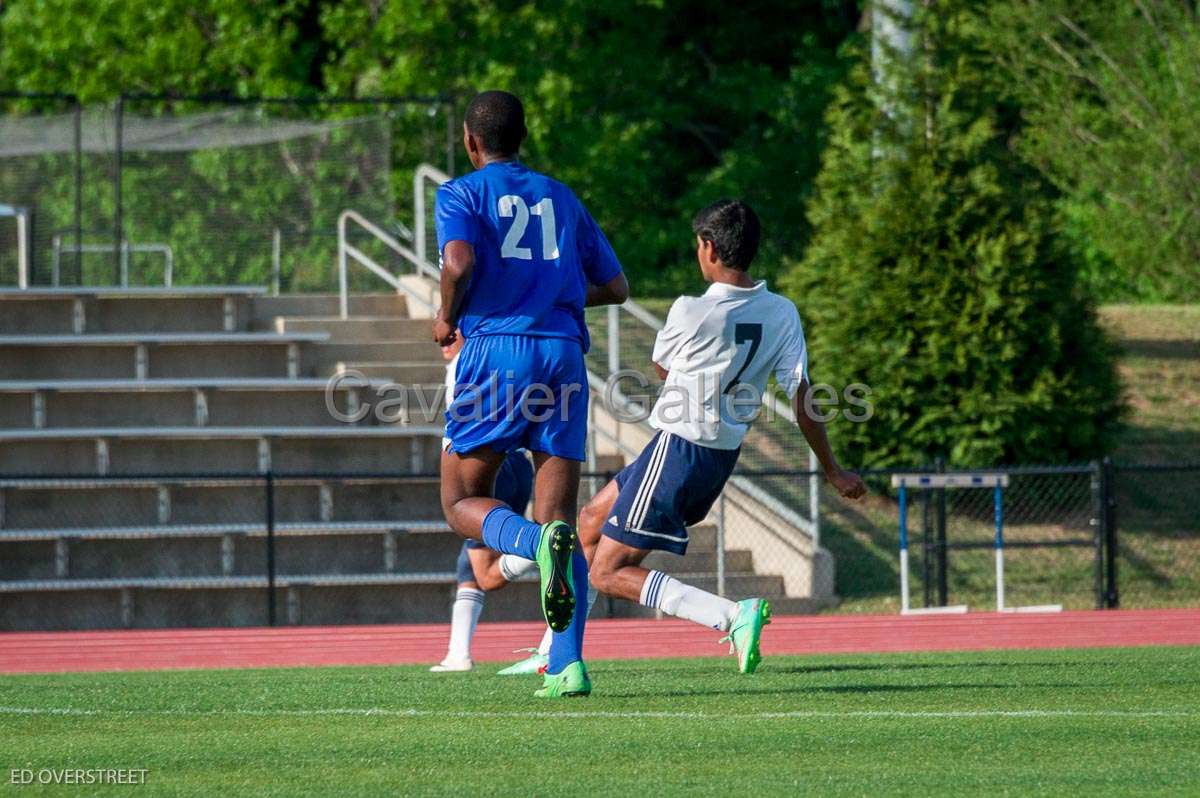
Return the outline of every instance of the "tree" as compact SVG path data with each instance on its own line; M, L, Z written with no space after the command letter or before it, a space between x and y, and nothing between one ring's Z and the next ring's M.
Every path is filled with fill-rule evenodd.
M531 133L524 156L531 165L560 177L578 192L611 236L639 296L671 295L701 287L692 258L690 218L698 208L722 195L745 195L761 209L767 225L762 265L772 277L782 253L802 250L809 233L800 213L818 163L823 105L843 68L835 53L858 21L855 0L747 0L734 9L720 0L570 0L551 4L522 0L417 0L248 3L231 0L14 0L0 4L0 89L72 92L88 104L110 101L123 92L279 96L454 95L456 118L471 94L483 88L507 88L526 98ZM445 117L426 125L397 121L394 138L394 186L406 191L406 172L445 144ZM214 279L239 268L231 263L213 271Z
M121 92L170 92L184 94L224 92L234 95L316 93L321 86L309 86L314 58L319 57L317 43L304 40L302 27L307 7L296 0L273 3L248 3L236 0L17 0L0 7L0 89L33 92L62 92L76 94L83 102L108 101Z
M836 422L831 432L851 461L870 466L922 464L942 454L961 467L1010 462L1062 462L1102 454L1121 407L1111 354L1077 279L1077 263L1061 235L1050 188L1009 143L1018 135L1017 116L993 78L981 41L983 21L974 2L929 0L915 22L916 54L883 89L873 83L867 62L861 57L837 92L827 117L830 134L809 215L815 234L805 257L789 271L786 285L799 306L809 332L813 379L843 386L860 381L870 386L875 415L865 423Z
M807 231L794 223L818 161L819 120L829 85L842 73L834 54L856 23L855 3L842 0L755 0L732 11L727 2L670 0L569 0L549 6L530 2L451 2L435 4L407 0L380 5L339 3L324 16L325 27L339 55L326 72L331 86L341 93L402 94L438 87L466 98L482 88L510 89L524 98L530 113L530 137L524 150L527 162L566 181L578 192L610 235L638 295L670 295L700 287L692 254L690 218L697 209L723 194L747 194L763 208L778 208L767 229L776 253L802 245Z
M1084 4L1059 0L1017 0L995 6L990 14L992 48L1018 86L1031 134L1024 138L1024 150L1064 192L1064 209L1080 247L1088 252L1086 279L1102 300L1198 301L1200 297L1200 140L1200 23L1194 3L1178 0L1101 0Z

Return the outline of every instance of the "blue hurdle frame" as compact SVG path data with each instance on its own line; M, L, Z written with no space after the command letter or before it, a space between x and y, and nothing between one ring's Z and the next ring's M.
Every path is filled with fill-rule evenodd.
M908 541L907 518L909 488L992 488L994 508L994 542L997 612L1056 612L1062 609L1061 605L1039 605L1010 608L1006 606L1004 569L1003 508L1003 491L1009 484L1009 474L993 472L951 473L916 473L896 474L892 476L892 486L898 489L899 541L901 615L964 613L969 609L966 605L954 605L943 607L914 608L910 606L908 566Z

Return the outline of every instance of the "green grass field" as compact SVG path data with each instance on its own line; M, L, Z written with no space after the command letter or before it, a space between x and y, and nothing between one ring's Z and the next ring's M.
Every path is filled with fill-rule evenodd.
M728 659L604 662L593 665L594 697L548 703L531 698L536 679L493 678L494 665L466 675L434 676L417 667L394 667L0 676L0 756L5 794L123 794L131 787L11 787L8 768L147 768L146 784L136 794L201 795L615 795L818 795L822 796L941 795L1197 795L1200 787L1200 648L1145 648L870 656L770 657L755 677L739 677Z

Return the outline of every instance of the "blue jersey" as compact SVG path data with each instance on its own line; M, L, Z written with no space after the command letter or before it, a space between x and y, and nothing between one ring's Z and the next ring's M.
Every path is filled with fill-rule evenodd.
M589 340L583 312L588 284L603 285L619 275L622 269L607 239L575 195L564 184L533 171L517 161L494 162L477 171L440 186L436 200L436 228L440 253L449 241L460 240L473 246L475 263L457 321L467 341L480 336L503 334L576 339L586 352Z

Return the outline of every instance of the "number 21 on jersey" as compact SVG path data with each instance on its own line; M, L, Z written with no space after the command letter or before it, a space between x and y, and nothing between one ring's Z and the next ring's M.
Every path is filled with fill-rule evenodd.
M542 260L547 261L559 259L559 254L553 202L549 197L542 199L530 208L519 195L505 195L499 198L497 210L499 216L503 218L512 218L513 222L503 240L501 247L501 256L506 259L533 260L531 247L520 245L526 232L531 214L540 217L542 238Z

